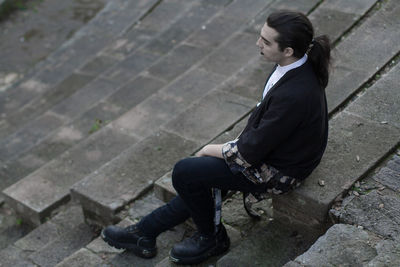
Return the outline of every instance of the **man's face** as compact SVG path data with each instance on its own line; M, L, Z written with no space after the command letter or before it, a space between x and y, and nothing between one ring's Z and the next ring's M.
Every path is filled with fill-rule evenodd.
M278 32L274 29L270 27L265 23L261 30L260 36L256 44L260 49L260 52L263 57L267 60L276 63L280 64L285 58L284 56L284 52L280 50L278 44L275 40L278 36Z

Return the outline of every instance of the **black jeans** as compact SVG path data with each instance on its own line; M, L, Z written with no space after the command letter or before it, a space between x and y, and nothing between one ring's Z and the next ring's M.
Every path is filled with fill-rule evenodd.
M179 195L165 205L155 210L151 213L143 218L138 224L139 229L147 236L152 237L156 237L161 233L183 222L191 216L199 231L204 234L212 234L214 231L214 202L210 188L217 188L223 190L230 190L246 192L261 192L266 189L252 182L240 173L238 174L233 174L223 159L212 157L195 157L184 159L178 162L174 167L172 175L173 186Z

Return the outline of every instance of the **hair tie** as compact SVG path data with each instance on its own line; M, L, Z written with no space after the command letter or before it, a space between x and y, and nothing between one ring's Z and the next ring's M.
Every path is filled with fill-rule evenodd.
M314 45L315 39L313 38L310 43L306 52L307 55L313 47Z

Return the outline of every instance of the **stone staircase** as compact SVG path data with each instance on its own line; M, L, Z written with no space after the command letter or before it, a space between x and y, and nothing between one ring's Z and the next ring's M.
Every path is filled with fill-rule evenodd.
M265 216L258 222L251 220L242 209L240 195L235 194L224 202L224 219L233 242L230 251L222 257L212 259L199 266L248 266L281 266L296 258L291 264L306 264L305 255L312 255L313 247L325 245L319 241L305 252L332 223L327 216L332 205L348 192L356 182L363 179L399 147L399 118L398 61L400 49L396 32L400 10L395 0L342 1L290 0L218 0L184 1L180 0L134 1L113 0L68 41L11 87L0 94L0 110L3 115L0 124L0 184L6 208L13 208L22 220L35 226L34 230L0 250L0 266L20 265L27 266L171 266L167 258L171 245L194 231L190 222L165 233L158 239L159 255L151 260L143 260L129 253L109 248L86 223L99 226L114 223L125 225L133 223L175 194L170 183L169 173L175 161L192 154L209 142L224 142L232 139L241 131L249 114L259 99L259 88L273 65L260 60L255 44L260 28L268 14L274 10L289 8L307 13L319 33L329 34L335 45L333 70L327 92L330 120L330 134L327 151L320 165L299 189L292 193L260 204ZM336 219L341 223L363 225L352 220ZM327 234L338 229L336 224ZM400 229L396 220L393 229Z

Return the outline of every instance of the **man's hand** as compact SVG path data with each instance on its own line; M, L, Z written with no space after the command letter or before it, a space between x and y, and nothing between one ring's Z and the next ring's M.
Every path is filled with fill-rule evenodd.
M210 144L205 146L194 155L198 157L206 156L210 156L219 158L223 158L222 152L222 148L223 144Z

